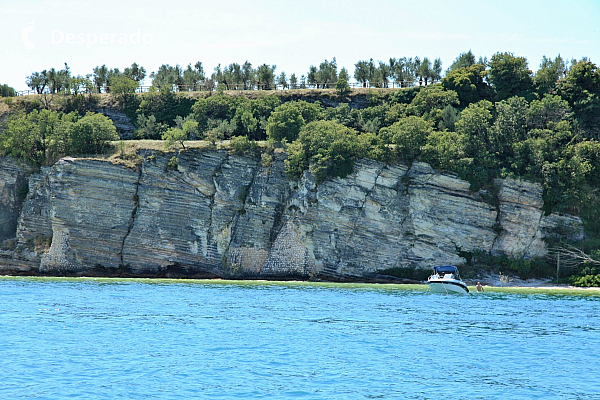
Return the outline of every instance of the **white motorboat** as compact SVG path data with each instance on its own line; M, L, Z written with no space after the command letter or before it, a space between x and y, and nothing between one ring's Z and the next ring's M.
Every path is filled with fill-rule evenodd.
M467 286L461 279L457 267L450 265L446 265L444 266L438 266L434 267L434 273L428 279L428 284L432 293L458 293L462 294L469 293L469 290Z

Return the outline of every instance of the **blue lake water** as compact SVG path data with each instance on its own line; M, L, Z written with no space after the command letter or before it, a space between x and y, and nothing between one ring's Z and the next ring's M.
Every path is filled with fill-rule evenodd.
M2 278L0 282L0 399L190 399L576 399L600 399L600 296L492 293L461 295L442 295L395 286L239 282Z

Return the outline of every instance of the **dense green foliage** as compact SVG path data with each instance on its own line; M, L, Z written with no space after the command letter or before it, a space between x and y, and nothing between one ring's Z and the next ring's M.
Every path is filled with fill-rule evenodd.
M504 100L514 96L523 97L529 101L534 97L533 93L534 89L532 71L528 69L526 57L516 57L510 53L495 53L490 60L490 81L496 90L497 100Z
M331 61L325 60L317 66L311 64L306 74L297 75L293 73L288 77L285 71L276 74L277 65L262 64L255 68L247 60L244 64L232 63L226 66L217 65L211 73L205 73L203 64L199 61L184 68L178 65L163 64L155 71L149 74L153 89L166 89L179 92L200 91L247 90L297 89L312 88L321 89L336 88L341 97L345 96L349 87L350 73L343 66L339 72L335 56ZM134 93L146 76L146 69L135 63L121 71L117 68L110 69L105 65L95 67L90 74L73 76L69 68L65 62L65 68L60 70L53 68L33 73L25 79L28 86L37 93L66 93L70 94L87 93ZM410 87L416 85L426 85L440 81L442 74L442 61L438 58L432 61L425 56L422 60L417 56L413 58L390 58L388 62L382 61L358 61L355 65L354 78L365 87L387 88L392 87Z
M588 61L583 61L573 65L564 78L557 81L555 92L568 102L574 113L578 122L581 126L587 136L596 140L600 140L600 71L596 65Z
M152 115L156 117L156 122L170 126L175 126L175 117L184 117L190 114L194 102L192 99L182 96L178 96L169 90L160 90L162 91L146 93L142 96L128 96L124 103L128 102L133 103L130 107L132 111L137 103L138 105L135 114L138 115L142 114L148 116Z
M491 100L492 91L490 86L486 81L487 72L482 64L475 64L463 68L459 68L448 72L442 80L442 84L445 90L455 91L458 95L461 107L465 107L469 104L485 99Z
M299 131L306 123L299 108L293 103L287 103L276 108L268 119L267 126L267 135L269 139L276 141L292 141L298 138Z
M117 93L133 93L137 88L146 75L146 69L135 63L128 67L122 72L117 68L113 69L108 69L106 65L95 67L92 72L84 77L80 75L73 76L67 64L65 62L65 68L61 70L51 69L38 72L34 72L26 78L26 84L38 94L45 93L55 94L56 93L70 93L76 95L80 93L90 93L94 92L99 93L103 91Z
M186 148L184 142L191 139L195 139L198 134L198 122L189 116L184 119L180 117L175 118L175 122L176 126L168 129L162 136L162 138L165 142L166 147L173 147L179 144L182 148Z
M310 170L316 176L318 183L329 177L334 176L345 177L353 171L354 160L362 155L356 131L337 122L331 121L315 121L306 125L300 130L298 140L289 149L290 157L286 162L289 174L298 177L307 164Z
M108 145L110 141L119 139L112 121L100 114L88 113L84 116L80 117L74 113L65 114L60 112L45 110L35 110L29 113L19 112L11 117L0 132L0 154L7 155L26 160L37 166L50 165L64 155L93 154L102 152Z
M15 89L5 84L1 84L3 85L0 85L0 97L12 97L16 96L16 92Z

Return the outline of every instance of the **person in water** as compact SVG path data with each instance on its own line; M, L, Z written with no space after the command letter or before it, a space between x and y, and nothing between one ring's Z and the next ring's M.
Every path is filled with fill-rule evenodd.
M481 282L477 282L476 287L477 292L484 292L483 286L479 283Z

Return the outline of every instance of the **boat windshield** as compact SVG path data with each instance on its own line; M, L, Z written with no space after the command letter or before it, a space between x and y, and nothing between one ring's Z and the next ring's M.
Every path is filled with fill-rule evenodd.
M450 265L447 265L443 266L438 266L434 267L434 270L436 274L445 274L449 273L454 274L458 274L458 270L457 267Z

